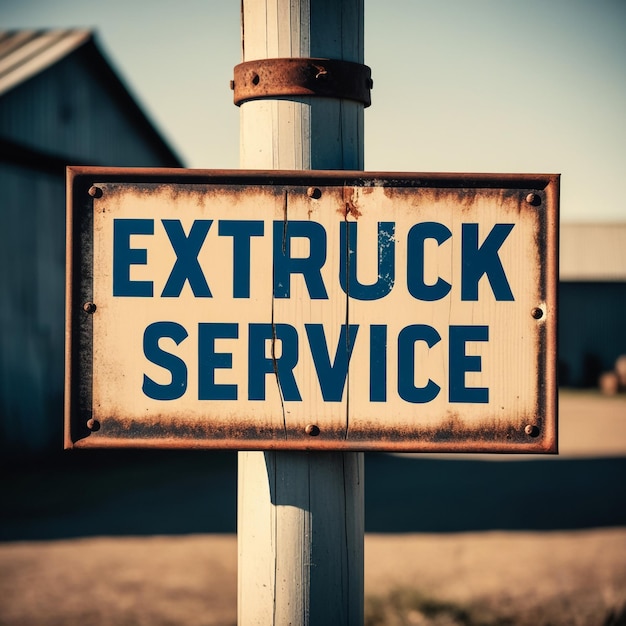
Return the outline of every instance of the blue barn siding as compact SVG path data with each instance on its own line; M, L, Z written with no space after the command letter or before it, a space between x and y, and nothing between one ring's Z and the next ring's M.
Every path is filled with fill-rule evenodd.
M111 78L90 74L86 59L76 53L37 76L0 97L0 136L26 147L80 161L72 164L93 164L123 166L173 166L180 165L171 157L159 153L157 142L153 141L144 123L119 105L127 104L118 100L108 87Z
M91 41L38 74L0 95L0 454L3 459L62 450L63 421L65 304L65 165L84 165L180 167L181 163L147 119Z
M64 182L57 176L3 164L0 171L2 226L0 238L0 281L2 296L0 300L0 339L1 351L0 374L0 425L3 446L14 452L25 449L41 450L54 444L60 445L63 388L64 304L65 265L64 246L65 228L63 214Z
M613 369L617 357L626 353L626 282L561 282L559 288L559 347L560 385L582 387L597 386L599 373Z

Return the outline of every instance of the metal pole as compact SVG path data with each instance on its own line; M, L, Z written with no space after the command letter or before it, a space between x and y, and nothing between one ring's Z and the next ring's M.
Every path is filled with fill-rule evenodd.
M282 624L303 625L363 624L363 453L322 452L239 452L238 529L239 556L238 626ZM240 166L246 169L363 169L363 104L354 101L305 96L247 101L240 106L241 145ZM271 58L320 57L363 63L363 0L242 0L242 37L243 61Z

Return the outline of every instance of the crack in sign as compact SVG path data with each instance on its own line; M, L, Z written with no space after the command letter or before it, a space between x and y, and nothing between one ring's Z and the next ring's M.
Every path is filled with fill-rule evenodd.
M350 424L349 414L350 400L350 369L349 365L351 352L349 333L346 334L346 349L348 360L348 369L346 377L346 400L345 431L344 440L348 440ZM348 215L351 213L356 220L362 215L350 196L346 198L346 192L350 192L351 197L356 193L354 189L343 187L343 196L345 209L344 212L344 220L347 230L349 227ZM349 244L350 238L346 236L346 246L344 252L344 262L346 266L346 276L350 276L350 248ZM345 293L346 303L346 328L349 328L349 299L350 281L347 281Z
M276 333L275 314L274 272L274 267L272 263L272 276L271 319L272 334L271 347L271 355L274 373L278 389L282 412L284 439L288 438L286 419L286 411L283 391L281 386L277 360L276 355L276 341L277 337ZM286 252L286 245L288 222L288 192L285 188L283 200L283 222L282 251L284 255Z

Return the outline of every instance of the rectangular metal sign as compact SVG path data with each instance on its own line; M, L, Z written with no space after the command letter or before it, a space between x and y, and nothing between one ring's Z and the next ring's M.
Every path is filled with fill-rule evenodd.
M559 176L555 175L464 175L343 172L271 172L68 168L66 447L148 446L193 448L525 452L556 452L556 309Z

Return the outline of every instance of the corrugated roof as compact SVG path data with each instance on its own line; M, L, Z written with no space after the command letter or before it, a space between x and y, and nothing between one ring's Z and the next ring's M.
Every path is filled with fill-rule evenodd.
M561 224L560 233L560 279L566 281L626 281L626 221L618 223L569 223Z
M182 161L153 123L98 45L95 32L87 29L58 29L56 30L26 30L0 31L0 97L19 85L43 72L73 53L80 54L92 68L100 84L105 86L119 103L120 107L132 118L136 130L143 133L153 145L155 149L162 154L163 166L174 167L182 167ZM58 159L67 161L73 155L56 155ZM10 153L14 156L20 151L12 146Z
M0 95L49 67L71 52L92 39L93 35L89 30L40 30L0 31Z

